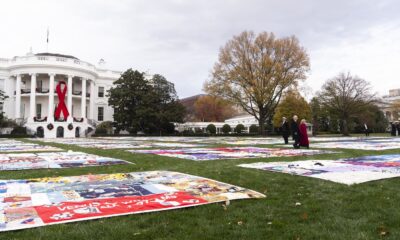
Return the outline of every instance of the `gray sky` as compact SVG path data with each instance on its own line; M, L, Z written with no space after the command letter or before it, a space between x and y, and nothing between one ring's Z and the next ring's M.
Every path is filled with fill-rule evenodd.
M341 71L349 71L371 82L375 90L384 95L391 88L400 88L398 69L400 57L400 2L387 0L374 1L360 0L245 0L196 0L61 0L25 0L4 0L0 9L1 36L0 45L0 57L12 57L16 55L23 55L32 47L34 52L42 52L46 50L46 29L50 27L50 40L49 51L73 55L88 62L97 63L100 58L104 58L109 68L123 71L129 68L161 74L174 83L181 98L200 93L204 81L209 78L211 68L217 59L219 48L231 38L245 30L273 32L280 37L292 35L296 35L309 54L311 62L311 71L305 83L313 92L319 90L324 81L334 76Z

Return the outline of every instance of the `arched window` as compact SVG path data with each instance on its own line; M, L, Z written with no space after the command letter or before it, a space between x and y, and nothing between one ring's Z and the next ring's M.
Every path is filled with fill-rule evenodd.
M57 127L57 133L56 137L59 138L63 138L64 136L64 128L62 126L58 126L60 127Z
M40 126L38 127L37 128L37 129L36 133L37 137L42 138L44 137L44 128Z
M80 137L80 127L76 127L75 130L75 137L78 137L76 138Z

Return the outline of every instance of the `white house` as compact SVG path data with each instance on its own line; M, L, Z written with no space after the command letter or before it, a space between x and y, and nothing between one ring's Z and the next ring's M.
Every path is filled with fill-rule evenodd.
M380 108L384 113L389 122L398 121L400 116L399 112L398 112L391 108L391 105L396 102L399 102L400 100L400 89L393 89L389 90L389 95L386 95L382 97L382 101L378 104Z
M113 120L113 110L108 104L106 93L112 86L114 81L120 77L121 72L104 69L105 61L101 59L97 66L81 60L73 56L50 53L29 53L25 56L19 56L9 59L0 58L0 87L8 97L2 105L3 111L7 117L23 123L30 131L47 138L85 136L90 128L94 128L95 123Z

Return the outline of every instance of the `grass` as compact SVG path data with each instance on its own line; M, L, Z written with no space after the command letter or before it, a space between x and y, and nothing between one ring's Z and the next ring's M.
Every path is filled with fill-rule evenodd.
M131 165L82 168L16 171L1 171L0 179L18 179L53 176L64 176L101 173L129 172L153 170L171 170L205 177L252 189L266 194L268 198L262 199L242 200L234 201L225 209L222 204L212 204L191 208L151 213L139 214L66 224L62 224L18 231L0 233L0 240L25 239L64 239L68 240L83 239L242 239L400 239L400 193L399 189L400 179L396 178L365 183L351 186L310 178L237 167L238 164L265 161L290 161L304 159L333 159L366 155L393 153L400 153L400 150L376 151L342 150L340 154L321 155L305 157L288 157L282 158L221 160L198 162L188 160L150 155L133 154L120 150L106 150L92 149L56 144L48 144L68 149L123 159L136 163ZM300 207L295 205L301 203Z

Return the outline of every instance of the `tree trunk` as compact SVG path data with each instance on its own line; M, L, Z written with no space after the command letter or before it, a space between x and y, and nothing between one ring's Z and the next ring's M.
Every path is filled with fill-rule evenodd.
M313 119L312 134L314 136L316 136L318 132L319 126L318 120L317 119Z
M261 116L260 114L259 121L259 127L260 135L265 136L263 135L267 135L266 134L265 126L266 118L265 116Z
M263 121L259 120L259 134L262 135L264 134L265 128L265 123Z
M345 136L349 136L348 126L347 121L347 119L345 119L341 122L343 122L343 127L342 134Z

